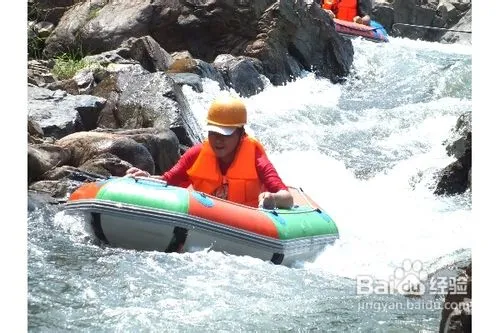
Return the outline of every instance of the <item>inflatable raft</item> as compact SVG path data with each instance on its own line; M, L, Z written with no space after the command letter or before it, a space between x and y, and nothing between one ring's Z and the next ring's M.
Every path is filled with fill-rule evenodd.
M336 31L343 36L351 38L360 37L373 41L378 42L388 42L388 35L384 27L379 23L373 20L370 21L370 26L342 20L334 19Z
M191 252L209 248L213 250L238 255L248 255L278 264L290 265L295 262L312 260L327 246L333 244L339 235L335 222L299 188L289 187L294 197L295 206L288 210L281 209L269 210L240 205L192 190L169 185L165 182L149 178L132 178L125 177L84 184L72 193L64 207L65 211L76 211L84 214L87 222L91 225L94 234L100 241L111 246L130 249L169 252Z

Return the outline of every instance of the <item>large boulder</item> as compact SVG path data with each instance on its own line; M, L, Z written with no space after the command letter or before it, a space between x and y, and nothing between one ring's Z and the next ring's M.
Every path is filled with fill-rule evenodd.
M180 144L178 138L172 130L155 128L141 128L128 130L98 129L95 131L102 133L109 133L118 136L125 136L143 145L148 151L153 158L155 169L154 173L161 174L175 165L180 157Z
M188 0L164 0L152 1L148 0L94 1L88 0L74 6L65 13L55 30L46 41L45 53L51 55L76 49L89 53L97 53L115 49L132 36L137 38L149 35L161 45L167 52L188 51L196 58L210 63L220 54L231 54L235 56L246 56L258 59L262 62L263 73L274 84L281 84L299 75L301 70L315 70L318 74L336 82L340 76L347 75L353 59L353 51L351 42L336 33L330 18L316 3L308 3L304 1L244 0L204 0L195 2Z
M190 146L202 141L201 130L180 87L169 75L163 72L157 72L151 73L145 70L139 65L129 65L120 70L107 76L94 87L92 94L106 98L108 102L102 112L98 121L99 127L108 128L137 129L151 127L162 129L171 129L177 136L182 144Z
M258 59L243 56L235 57L234 56L225 54L226 55L219 55L215 60L213 64L222 74L226 84L244 97L248 97L252 95L256 94L264 89L266 83L263 79L262 70L262 63Z
M37 144L33 145L29 144L28 147L28 183L41 179L45 173L55 168L68 163L72 153L67 149L56 145L48 144Z
M122 46L128 48L129 58L133 59L139 62L143 68L150 72L161 71L166 71L173 62L172 56L161 47L150 35L139 38L131 38L125 42Z
M154 162L152 157L148 150L141 144L130 138L105 133L87 132L77 132L56 141L56 145L65 148L71 152L71 158L68 165L78 167L98 156L108 153L152 173L154 172Z
M179 143L175 134L167 129L146 128L137 130L106 130L90 132L80 132L69 135L55 142L57 146L65 148L71 152L71 157L67 164L76 167L80 167L85 164L89 165L89 161L96 159L115 158L128 162L131 166L135 166L154 174L159 174L171 168L177 161L179 157ZM117 174L111 172L113 175L122 176L126 170ZM118 163L114 161L108 161L110 166ZM95 173L96 171L86 170ZM101 165L105 162L100 162Z

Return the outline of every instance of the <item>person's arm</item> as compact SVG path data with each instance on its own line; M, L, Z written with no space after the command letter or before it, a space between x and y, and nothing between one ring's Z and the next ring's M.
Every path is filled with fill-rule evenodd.
M359 0L357 6L357 13L358 15L354 17L353 21L360 24L370 25L371 17L370 17L372 9L372 5L371 0Z
M265 155L257 151L256 154L256 167L259 178L264 185L267 191L263 192L259 195L259 206L262 206L267 209L281 208L288 209L293 207L293 197L289 191L287 186L284 184L273 165Z
M126 174L130 176L139 177L149 177L163 180L174 186L188 187L190 183L189 178L187 174L187 170L193 165L201 150L202 144L193 146L184 153L176 164L169 170L159 176L152 176L147 172L143 170L133 167L127 170Z
M148 172L144 170L140 169L136 167L130 167L126 172L125 178L126 177L149 177L151 178L163 180L162 176L156 175L152 175Z
M259 205L266 209L271 209L278 208L289 209L293 207L293 198L288 190L280 190L274 193L270 192L264 192L260 193L259 198Z
M200 153L202 148L202 144L197 144L189 149L184 153L176 164L169 170L162 175L162 179L168 183L175 186L187 187L191 184L189 176L187 172L192 166L195 162Z

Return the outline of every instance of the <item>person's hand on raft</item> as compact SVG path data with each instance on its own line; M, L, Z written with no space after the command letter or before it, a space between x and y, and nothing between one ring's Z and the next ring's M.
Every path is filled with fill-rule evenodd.
M136 167L130 167L126 172L125 178L126 177L148 177L152 176L149 174L149 172L142 170Z
M273 194L269 192L261 192L259 196L259 207L261 207L265 209L275 209L276 207L276 201Z

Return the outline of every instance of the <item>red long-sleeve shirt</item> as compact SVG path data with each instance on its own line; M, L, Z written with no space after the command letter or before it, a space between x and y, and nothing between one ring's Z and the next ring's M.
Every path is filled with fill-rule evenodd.
M202 149L202 144L197 144L186 151L175 165L168 171L163 174L162 178L168 183L175 186L187 187L191 184L187 172L195 162ZM269 192L275 193L281 190L287 190L287 186L283 183L276 170L268 158L257 149L256 148L255 161L255 165L258 176L261 182ZM223 165L219 160L219 167L222 174L226 174L227 171L230 165Z

